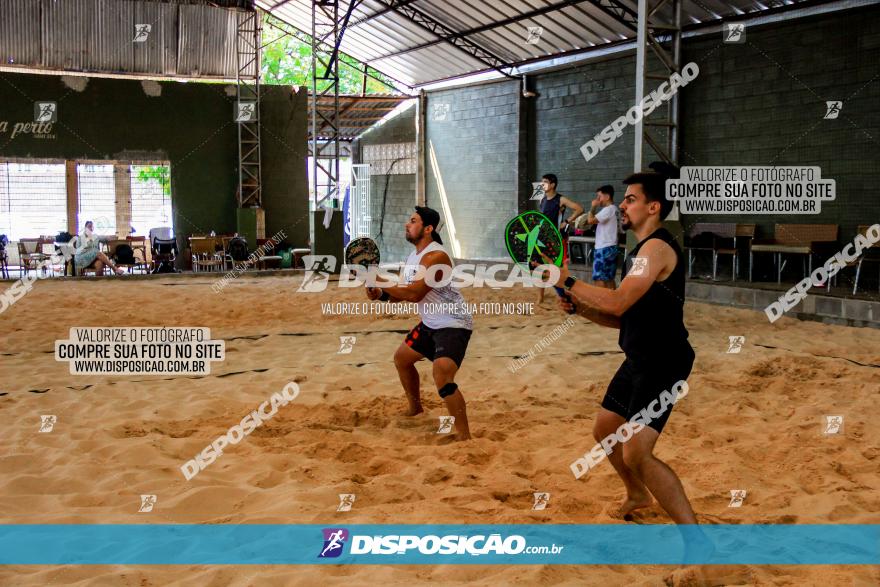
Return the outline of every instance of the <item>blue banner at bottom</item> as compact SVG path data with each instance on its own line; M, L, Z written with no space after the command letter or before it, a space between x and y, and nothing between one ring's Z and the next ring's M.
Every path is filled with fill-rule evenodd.
M880 525L712 525L690 526L662 525L309 525L70 525L0 525L0 564L122 564L127 565L150 564L236 564L518 564L637 565L641 564L880 565Z

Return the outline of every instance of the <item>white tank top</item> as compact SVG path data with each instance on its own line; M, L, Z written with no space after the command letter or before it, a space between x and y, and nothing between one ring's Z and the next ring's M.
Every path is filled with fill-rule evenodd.
M425 326L433 329L450 328L459 328L473 330L473 320L466 303L459 290L450 283L442 287L432 288L418 304L418 308L421 319ZM413 251L406 260L403 272L403 280L406 285L412 283L422 264L421 259L425 254L436 251L444 252L451 259L444 247L437 242L433 242L420 252Z

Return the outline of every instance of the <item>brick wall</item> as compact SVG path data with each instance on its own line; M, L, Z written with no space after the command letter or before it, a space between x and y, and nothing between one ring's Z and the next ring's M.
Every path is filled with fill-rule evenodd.
M373 238L378 242L382 262L392 262L403 261L414 248L405 240L403 225L409 218L416 203L416 189L415 174L399 174L393 173L389 175L371 175L370 184L370 194ZM354 146L357 162L362 161L363 146L372 145L415 142L415 117L416 109L414 105L378 126L372 128L361 136Z
M426 158L425 164L427 205L441 212L441 218L450 213L462 257L507 257L502 236L506 221L517 213L517 195L520 188L518 174L520 157L519 124L520 85L518 81L507 81L427 93ZM450 252L454 252L450 236L450 226L440 231ZM449 104L444 120L437 120L436 105ZM442 204L441 184L449 206ZM432 147L437 168L432 164Z
M771 235L774 222L835 223L841 226L841 243L851 240L857 225L880 222L880 200L873 192L880 183L876 154L880 139L880 8L874 6L791 21L748 26L744 44L722 44L721 34L684 40L683 60L698 63L701 74L681 92L681 165L819 165L823 176L837 181L837 201L825 204L820 216L689 216L682 219L686 226L696 221L757 222L760 235ZM621 180L632 171L633 129L627 126L623 136L588 162L579 147L633 105L635 58L632 53L531 78L539 97L521 100L518 82L504 81L428 93L427 139L433 144L465 257L504 257L500 236L504 220L517 212L528 184L547 172L559 175L559 191L587 206L598 186L609 182L616 187L618 204L625 189ZM426 157L427 194L429 205L438 206L439 192L429 153ZM838 120L823 120L826 100L844 100ZM449 103L447 121L432 121L432 104ZM649 146L644 145L644 163L658 159ZM655 127L651 132L665 144L664 135Z
M683 121L681 163L687 165L820 165L823 178L836 179L837 200L823 204L821 215L755 216L687 216L686 223L722 218L728 222L745 221L758 223L759 234L772 235L773 223L839 223L841 243L852 240L858 225L880 222L880 201L873 192L880 183L880 168L876 160L880 136L880 9L857 10L746 29L745 44L719 44L712 40L701 40L685 45L684 58L698 62L702 73L684 92L682 102ZM824 120L827 99L844 101L839 119Z

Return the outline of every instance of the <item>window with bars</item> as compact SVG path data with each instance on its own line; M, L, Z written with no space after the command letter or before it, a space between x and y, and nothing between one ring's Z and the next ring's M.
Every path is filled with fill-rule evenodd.
M6 234L10 240L16 241L22 238L33 238L43 236L54 236L67 228L66 176L64 163L22 163L0 162L0 234Z
M99 235L116 235L116 201L113 165L77 164L78 203L78 234L82 234L86 222L90 220L94 223L94 232Z
M124 222L129 219L136 235L148 236L150 228L173 227L169 163L130 166L130 187L131 209L116 210L118 205L128 207L124 192L120 196L123 201L117 202L117 180L113 164L76 164L77 184L77 232L81 234L87 221L93 221L96 234L109 236L128 232L117 230L117 215ZM54 236L68 228L66 167L64 163L49 163L0 161L0 234L6 234L11 241L42 236Z
M160 227L173 227L170 181L170 165L132 165L130 174L131 180L131 224L137 236L148 236L150 229Z

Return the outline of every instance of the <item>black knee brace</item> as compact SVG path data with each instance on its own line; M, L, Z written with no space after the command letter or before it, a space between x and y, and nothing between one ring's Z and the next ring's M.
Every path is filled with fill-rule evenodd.
M454 394L458 388L457 384L453 382L454 383L448 383L439 389L438 392L441 398L444 398Z

